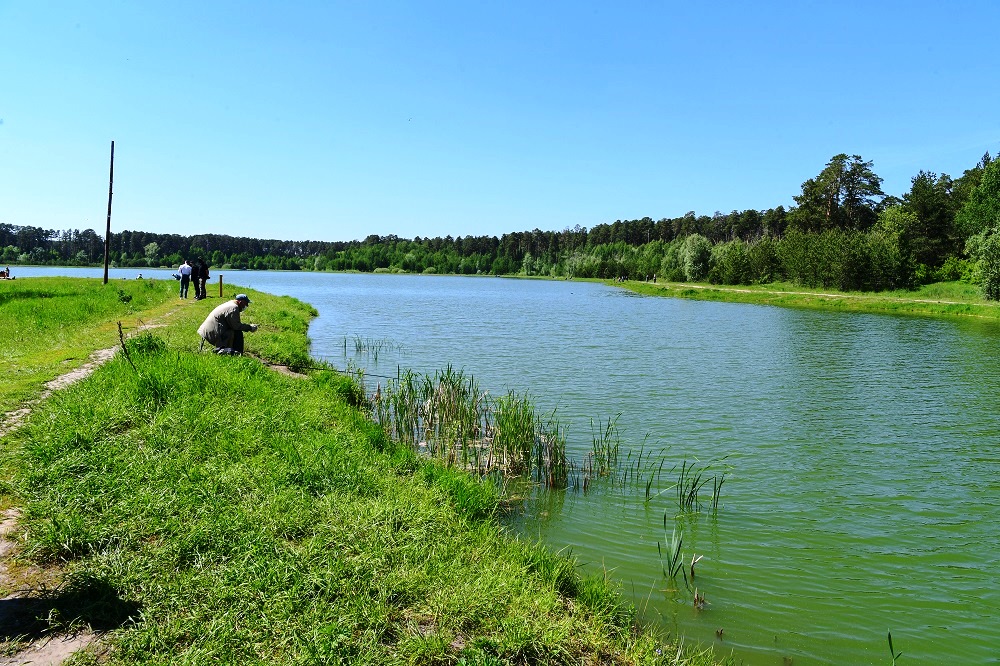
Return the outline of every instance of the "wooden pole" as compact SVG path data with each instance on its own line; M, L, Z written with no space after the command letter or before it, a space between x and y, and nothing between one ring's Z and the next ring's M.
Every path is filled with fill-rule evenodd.
M223 294L223 276L220 272L219 277L219 297L222 298Z
M114 147L114 140L111 143L111 154L109 180L109 187L107 216L106 233L104 247L104 266L103 283L107 285L109 277L109 253L111 234L111 215L112 205L113 183Z

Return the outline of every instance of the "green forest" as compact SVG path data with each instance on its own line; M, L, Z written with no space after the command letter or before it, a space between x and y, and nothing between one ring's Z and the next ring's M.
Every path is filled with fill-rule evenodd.
M557 231L520 231L502 235L407 239L373 234L360 241L339 242L267 240L211 234L190 236L124 230L111 235L109 254L113 267L175 267L185 259L204 258L213 268L226 269L340 271L503 275L710 282L716 284L739 285L788 281L802 286L871 291L912 288L936 281L964 280L979 285L987 299L1000 300L1000 160L987 153L958 178L923 170L911 178L910 190L899 195L886 194L871 162L857 155L836 154L816 176L803 182L794 206L701 215L691 212L676 218L625 220ZM0 264L102 266L104 258L104 238L93 230L52 230L0 222Z

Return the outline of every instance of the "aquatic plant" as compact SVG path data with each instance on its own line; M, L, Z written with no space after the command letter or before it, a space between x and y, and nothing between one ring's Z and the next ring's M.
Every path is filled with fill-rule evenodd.
M620 445L620 438L618 434L617 422L621 415L620 413L613 418L608 418L607 422L603 423L598 418L596 430L594 420L591 418L592 448L588 458L588 472L593 476L606 476L619 468L618 458Z
M888 631L888 645L890 653L892 666L895 666L897 659L903 655L901 651L897 653L894 649L891 631Z
M666 491L660 489L665 463L664 450L647 449L646 442L636 451L630 450L622 461L616 417L592 421L592 448L581 464L568 457L566 430L553 412L546 416L540 415L531 397L511 390L497 398L480 389L474 377L449 365L444 370L428 375L402 370L384 385L379 383L369 402L373 419L383 427L390 438L408 444L421 453L484 475L499 472L503 474L532 478L548 488L582 488L585 492L596 478L624 490L629 483L645 488L646 502ZM709 479L685 461L677 487L683 511L700 510L698 493ZM716 476L712 506L717 507L720 480ZM358 372L358 382L363 384L363 373Z
M359 335L355 335L353 341L355 355L367 355L371 358L373 362L377 363L379 354L383 352L396 351L401 349L401 345L388 338L375 338L367 337L363 338ZM345 336L343 345L345 357L347 353L347 337Z
M695 565L703 559L704 555L699 555L693 554L692 559L690 565L690 580L693 581L695 577Z
M683 544L683 530L679 535L675 526L671 528L669 546L664 557L664 549L667 544L666 535L668 516L664 511L663 523L664 537L664 547L657 540L657 548L663 574L669 583L676 584L677 576L682 574L686 587L688 583L684 569L681 551Z
M536 449L536 473L548 488L567 488L572 466L566 454L566 438L565 433L553 415L547 423L540 423L538 442L539 446Z
M708 480L703 478L703 472L697 470L693 463L689 466L686 459L682 465L676 484L678 506L682 512L698 511L701 507L699 493Z
M533 404L527 394L519 395L512 390L492 403L492 450L498 462L515 475L531 472L537 425L537 420Z
M678 507L683 512L696 512L702 509L701 496L702 489L712 480L712 490L711 505L713 512L717 511L725 476L724 472L707 479L705 469L698 469L694 463L689 464L684 460L675 485Z
M716 513L718 509L718 505L721 494L721 489L725 479L724 472L722 475L713 478L712 512Z

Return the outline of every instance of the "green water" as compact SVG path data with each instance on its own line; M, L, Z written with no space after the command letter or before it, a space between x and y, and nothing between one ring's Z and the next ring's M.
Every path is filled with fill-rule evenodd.
M544 495L527 507L516 528L557 548L569 547L588 567L609 569L644 615L675 633L734 654L749 664L889 664L887 631L910 663L986 663L998 653L1000 596L995 580L998 533L996 521L1000 384L997 329L935 320L805 312L762 307L638 298L596 286L493 281L413 282L367 327L351 320L346 331L391 337L407 346L399 364L431 371L450 361L476 375L483 386L526 388L570 426L570 442L581 454L591 444L590 418L618 417L624 447L665 449L669 467L688 459L727 475L719 511L680 515L671 491L646 503L644 485ZM701 611L694 608L692 591L668 592L657 550L665 515L685 533L684 558L702 554L694 584L707 603Z

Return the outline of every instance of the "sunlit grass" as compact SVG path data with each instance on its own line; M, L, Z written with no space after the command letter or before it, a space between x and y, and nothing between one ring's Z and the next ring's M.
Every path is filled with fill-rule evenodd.
M1000 319L1000 304L984 300L976 287L962 282L949 282L926 285L915 291L900 290L889 292L840 292L833 289L811 288L785 283L773 283L764 285L734 286L657 282L627 282L615 284L641 294L701 300L746 303L839 311L911 315L973 317L987 319Z
M120 344L118 322L127 336L145 325L165 326L162 335L173 344L192 351L199 346L197 328L212 309L223 301L219 297L200 301L178 299L173 281L155 280L116 280L105 284L98 278L33 277L0 282L0 361L4 366L4 389L0 394L0 412L6 412L41 394L45 383L86 363L92 351L114 347ZM315 309L290 297L256 299L244 317L250 322L257 318L264 324L258 332L247 336L247 351L295 367L304 367L310 364L308 340L305 335L309 321L296 312L302 310L315 317Z

